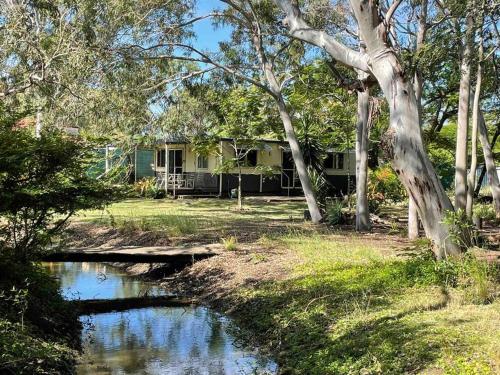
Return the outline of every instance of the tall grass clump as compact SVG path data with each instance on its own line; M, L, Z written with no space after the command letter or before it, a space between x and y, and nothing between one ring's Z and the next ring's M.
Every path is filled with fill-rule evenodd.
M224 247L227 251L236 251L238 247L238 241L236 237L234 236L228 236L230 237L222 238L221 239L222 243Z

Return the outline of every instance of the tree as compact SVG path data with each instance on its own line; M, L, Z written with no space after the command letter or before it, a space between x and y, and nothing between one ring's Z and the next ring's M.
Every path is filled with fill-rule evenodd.
M447 211L454 209L442 186L426 153L422 140L415 92L401 64L399 56L389 41L391 19L401 1L396 1L385 13L385 19L378 16L383 13L378 2L351 0L351 9L358 23L360 37L366 45L366 53L360 53L348 47L324 31L312 29L303 17L298 7L287 0L275 0L286 15L284 22L291 36L323 48L334 59L352 68L358 69L374 76L380 86L389 105L390 111L389 128L383 139L383 148L388 157L392 161L392 165L409 194L414 200L423 223L426 234L433 242L436 256L440 258L459 253L458 247L451 242L449 235L449 229L442 221Z
M95 161L93 147L81 139L71 138L55 130L45 129L38 138L31 129L17 128L16 123L3 117L4 122L0 126L0 141L3 146L0 150L0 229L1 237L0 248L18 261L25 262L36 259L44 252L54 237L60 233L67 223L69 218L78 210L102 207L120 196L120 189L109 184L104 180L97 180L87 173Z
M467 177L467 187L466 210L467 217L472 218L473 208L474 191L477 166L477 138L480 104L480 98L482 86L482 74L484 53L483 38L482 17L480 16L478 31L479 37L479 43L478 58L476 78L476 84L473 98L472 113L472 123L471 146L471 157L470 170Z
M455 156L456 154L455 177L455 209L466 209L467 193L467 153L468 136L469 118L470 86L472 47L475 31L475 26L473 16L473 8L475 1L468 0L466 6L466 17L467 23L464 41L460 44L461 57L460 74L461 72L459 95L457 129L457 138ZM457 20L456 25L457 32L460 32L460 26Z
M270 105L266 101L260 89L253 86L246 87L242 85L221 89L215 89L207 85L197 89L195 93L197 99L206 102L207 110L212 112L203 114L213 119L213 123L207 123L204 129L199 127L197 134L191 137L194 149L198 154L205 155L216 152L220 161L213 173L232 173L236 168L238 179L237 195L238 203L238 209L242 210L242 168L250 168L265 175L272 174L273 170L257 164L257 153L266 148L262 138L274 133L279 121L269 110ZM220 138L228 138L232 156L228 158L226 153L220 147L219 142Z

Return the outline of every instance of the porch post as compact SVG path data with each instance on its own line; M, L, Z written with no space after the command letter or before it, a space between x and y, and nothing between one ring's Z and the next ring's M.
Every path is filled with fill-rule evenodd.
M164 176L164 180L165 194L169 193L168 192L168 172L169 174L168 167L168 161L169 163L168 156L168 145L166 141L165 142L165 163Z
M134 182L137 182L137 145L135 145L134 154Z
M108 158L109 154L109 146L110 145L106 144L105 151L105 174L107 174L109 170L109 162Z

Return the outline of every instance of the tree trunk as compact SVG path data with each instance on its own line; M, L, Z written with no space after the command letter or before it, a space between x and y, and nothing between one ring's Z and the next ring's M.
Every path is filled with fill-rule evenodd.
M500 186L499 179L495 164L494 155L490 144L488 138L488 134L484 118L482 111L479 111L478 122L478 133L479 137L483 150L484 157L487 173L491 189L492 196L497 218L500 218Z
M366 42L368 56L371 63L371 71L377 80L389 105L390 112L389 127L382 140L382 146L386 155L392 162L393 167L410 196L414 201L423 224L427 237L433 241L435 254L439 258L460 253L458 246L451 241L448 228L443 222L446 212L454 209L438 178L425 150L422 139L417 100L412 86L406 79L402 66L393 49L387 46L385 25L379 21L378 10L373 2L371 6L367 6L360 0L351 0L352 8L359 25L362 39Z
M439 180L424 148L419 121L417 102L412 85L408 83L403 68L394 51L388 44L386 24L381 21L377 2L361 0L351 0L351 7L357 20L361 38L366 44L366 55L358 53L341 44L334 38L324 32L313 29L301 18L300 11L288 0L276 0L277 4L287 13L286 23L292 36L323 48L335 59L351 67L370 72L377 80L389 105L390 112L389 127L382 140L384 153L392 161L392 165L409 194L414 200L428 238L433 240L435 256L441 259L447 255L457 255L460 251L459 247L451 241L449 229L443 222L446 212L454 209Z
M368 167L368 125L370 108L369 101L370 97L368 88L362 91L358 91L358 116L356 130L356 223L355 227L357 231L369 231L371 227L369 213L369 208L367 195Z
M480 97L482 81L482 63L484 48L483 49L482 27L479 30L480 35L479 40L478 62L476 82L472 112L472 124L471 147L471 159L470 170L467 179L467 190L466 213L467 217L472 218L473 212L474 189L475 185L477 164L477 140L478 122L480 106Z
M452 211L453 207L438 178L423 146L416 99L411 85L402 78L403 74L399 62L392 53L380 59L374 58L378 60L373 69L391 108L389 128L384 136L383 143L384 152L392 161L393 167L410 196L413 200L423 224L426 235L434 242L436 255L440 258L444 257L448 254L457 254L459 249L450 239L448 228L443 223L443 219L447 211Z
M273 71L273 63L269 62L265 51L262 44L262 38L260 26L257 19L254 19L252 26L252 42L258 56L264 75L269 87L268 91L273 97L277 105L280 116L284 127L287 140L289 144L294 162L301 184L311 218L312 223L317 224L321 222L322 216L318 206L312 185L296 135L293 127L292 120L283 97L281 87Z
M42 123L42 113L40 109L38 109L36 113L35 130L35 138L39 139L40 137L41 139L41 133L43 124Z
M242 182L241 169L240 167L238 174L238 210L242 210Z
M419 18L419 26L417 34L416 47L416 53L418 53L424 44L428 26L427 25L427 16L428 0L421 0L420 3L421 8ZM419 237L419 223L417 207L411 196L409 196L408 215L408 238L413 240ZM417 101L419 122L421 128L423 123L422 110L422 106L421 102L423 89L423 76L420 67L417 63L414 79L414 86L416 101Z
M474 194L476 198L479 195L482 184L484 177L486 174L486 165L484 164L481 170L481 173L476 184ZM499 135L500 135L500 127L498 127L495 133L491 142L490 146L492 150L495 148L496 140L497 140Z
M408 237L410 240L414 240L418 238L419 236L419 229L418 212L416 204L412 197L410 195L409 199L408 214Z
M311 217L311 221L316 224L321 222L322 216L318 206L307 169L292 123L291 118L286 107L283 97L280 95L275 98L278 106L280 117L283 123L287 140L289 144L297 171L308 207Z
M469 106L470 96L470 82L472 38L473 28L474 27L472 15L470 13L467 17L467 29L462 54L460 70L460 79L457 126L457 136L455 156L456 160L455 169L455 209L465 209L467 198L467 163L468 123Z

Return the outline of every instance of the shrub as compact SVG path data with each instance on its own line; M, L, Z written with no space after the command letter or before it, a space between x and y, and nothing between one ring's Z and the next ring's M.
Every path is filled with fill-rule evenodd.
M370 200L374 200L378 202L388 199L394 202L398 202L404 199L406 195L404 188L392 168L387 163L370 172L368 184L369 198Z
M157 181L155 177L146 177L136 182L133 186L133 190L138 196L146 198L151 198L156 199L165 197L164 189L158 186Z
M308 168L308 173L315 196L319 206L324 209L326 205L326 200L330 186L323 173L321 173L316 170L312 168Z
M464 250L480 245L480 240L478 232L474 224L466 215L465 211L461 208L456 211L448 211L445 216L443 223L449 227L450 237L454 243Z
M70 374L74 373L76 350L79 346L79 335L81 327L73 307L60 296L58 284L42 267L28 263L18 263L9 259L0 257L0 373L13 374Z
M0 125L0 204L0 247L3 251L11 252L19 261L26 261L37 257L65 226L69 218L80 209L101 208L107 203L119 197L122 190L105 181L94 179L88 172L95 161L94 147L82 139L68 136L56 130L46 130L39 139L27 129L14 129L9 125Z
M327 220L328 224L333 225L337 225L345 223L345 219L343 211L344 205L342 201L337 200L333 200L328 206L326 211L327 213Z
M492 220L492 221L496 219L496 214L494 209L492 205L490 204L476 204L474 207L473 212L476 217L486 220Z

